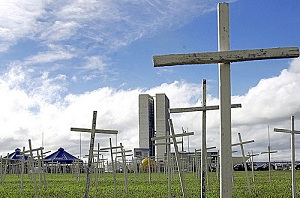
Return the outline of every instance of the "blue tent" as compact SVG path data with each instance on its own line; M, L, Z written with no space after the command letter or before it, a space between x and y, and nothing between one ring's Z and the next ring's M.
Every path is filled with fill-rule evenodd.
M16 147L15 152L12 153L7 156L6 156L2 158L7 158L8 156L8 159L17 160L22 160L22 156L23 157L21 153L21 149L17 148ZM25 160L27 160L28 156L25 156Z
M67 164L72 164L74 160L79 160L79 159L67 152L61 147L56 152L46 157L45 156L44 162L48 163L53 162L57 162ZM79 161L83 162L82 160Z

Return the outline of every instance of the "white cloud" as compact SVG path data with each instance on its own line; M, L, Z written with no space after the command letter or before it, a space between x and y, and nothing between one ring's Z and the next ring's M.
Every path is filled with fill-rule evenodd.
M38 24L38 20L44 12L44 4L42 1L30 0L26 1L18 0L12 1L1 1L0 4L0 44L1 42L0 48L0 52L7 50L10 46L14 44L21 38L32 36L34 33L35 28Z
M48 1L44 2L31 0L26 2L17 0L14 1L2 1L0 4L0 38L1 42L0 51L7 50L10 46L15 44L20 38L30 38L48 44L52 44L64 41L68 42L72 41L80 48L82 44L88 47L99 47L107 51L116 49L126 45L144 36L155 33L158 29L182 26L189 19L214 9L217 1L197 1L193 0L177 1L124 1L120 2L108 1L96 1L92 0L86 1Z
M84 57L85 61L86 59L85 65L81 68L91 70L99 70L97 71L102 72L105 68L108 65L105 63L105 59L107 58L100 56L91 56L89 57Z
M50 45L52 44L48 45L49 49L49 51L44 52L40 52L36 55L29 57L28 56L25 60L25 64L29 64L30 65L34 64L47 63L51 63L57 61L64 60L68 60L73 58L77 55L74 54L74 49L68 46L64 47L66 48L65 50L62 46L54 45Z

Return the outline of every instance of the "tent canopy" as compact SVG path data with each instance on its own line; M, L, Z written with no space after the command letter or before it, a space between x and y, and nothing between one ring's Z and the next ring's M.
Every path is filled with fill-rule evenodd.
M17 160L22 160L23 156L21 153L21 149L17 148L16 147L15 152L12 153L7 156L6 156L2 158L7 158L8 156L8 159ZM28 158L28 156L24 156L25 160L29 159Z
M79 159L67 152L61 147L56 152L48 156L44 159L44 162L48 163L52 162L56 162L68 164L72 164L75 160L79 160ZM82 160L79 161L82 162Z

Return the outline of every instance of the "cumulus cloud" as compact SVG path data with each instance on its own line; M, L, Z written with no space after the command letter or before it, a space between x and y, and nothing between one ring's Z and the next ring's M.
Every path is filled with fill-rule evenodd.
M125 90L108 87L104 87L81 94L68 94L64 97L59 97L64 89L64 77L58 76L51 78L44 74L35 79L21 69L11 71L1 77L0 86L1 95L3 95L0 106L2 112L0 116L0 124L6 133L1 133L0 142L10 142L6 144L1 144L1 154L4 155L8 152L12 152L17 147L28 146L28 138L32 139L34 148L42 145L42 132L44 136L44 145L47 150L56 151L59 147L63 147L74 155L79 156L79 145L80 133L70 132L70 127L78 127L91 128L92 112L98 111L97 128L118 130L118 142L122 142L126 149L132 149L138 146L138 95L142 93L153 95L157 93L166 93L170 100L171 108L201 106L202 89L200 84L193 84L183 81L165 84L147 89L142 88ZM271 157L275 160L290 160L290 134L279 134L273 132L273 128L290 128L290 115L296 115L296 130L299 122L299 105L297 100L299 92L299 74L295 68L300 67L299 59L295 59L291 64L291 68L283 70L279 76L261 80L257 85L249 90L244 96L232 96L232 103L242 103L243 108L232 110L232 143L238 142L237 133L241 133L243 140L255 140L255 142L245 146L246 152L260 153L267 150L268 142L268 124L269 126L269 133L272 150L279 151ZM190 151L201 146L201 112L171 115L176 133L181 133L181 127L195 132L194 137L189 140ZM219 111L208 111L207 116L207 145L219 147ZM96 134L96 141L102 146L108 146L108 139L112 138L115 143L115 135L102 135ZM87 154L90 135L83 132L81 136L82 146L82 154ZM33 89L26 90L18 84L39 79L40 84L32 83ZM210 96L208 90L208 105L217 105L219 100ZM267 155L261 155L255 158L262 161L267 160ZM187 149L187 139L185 139L185 149ZM35 92L34 88L43 89ZM239 150L239 148L232 149Z

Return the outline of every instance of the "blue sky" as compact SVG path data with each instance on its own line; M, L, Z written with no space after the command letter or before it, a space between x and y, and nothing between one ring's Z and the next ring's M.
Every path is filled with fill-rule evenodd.
M0 123L2 127L0 141L0 155L9 152L16 147L27 146L27 139L31 138L36 145L40 145L41 133L45 134L45 149L54 150L62 146L78 155L78 136L69 131L69 127L90 127L92 111L98 110L100 128L111 128L119 130L119 141L129 148L137 147L138 122L137 107L138 94L165 92L170 97L172 107L201 105L201 83L204 78L208 80L208 103L218 104L218 65L197 65L153 68L152 56L166 54L217 51L217 1L202 0L142 1L129 0L119 1L102 1L92 0L83 2L79 1L30 1L0 1L0 76L1 110ZM283 59L281 60L253 61L240 63L233 63L231 67L233 102L242 104L244 108L233 117L233 141L237 141L237 132L241 132L246 138L252 139L257 138L254 148L259 152L265 148L267 126L276 127L289 127L289 115L300 116L297 99L300 84L297 80L300 66L299 59ZM230 33L232 50L296 46L300 47L299 30L300 24L299 1L262 1L230 1ZM179 130L183 126L201 132L201 124L197 122L202 116L197 114L175 116L174 120ZM285 134L272 134L271 138L282 152L278 154L278 159L288 159L289 149L289 137ZM208 145L218 146L219 117L217 113L212 113L208 125L212 135L208 135ZM83 136L84 148L88 148L88 136ZM98 141L107 144L107 137L101 137ZM68 144L62 140L69 138ZM277 142L282 137L285 142ZM199 133L194 140L201 138ZM267 159L261 156L260 160Z

